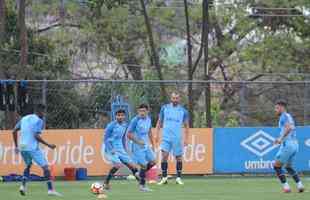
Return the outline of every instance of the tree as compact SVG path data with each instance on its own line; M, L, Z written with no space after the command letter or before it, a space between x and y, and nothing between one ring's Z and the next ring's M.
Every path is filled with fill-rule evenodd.
M152 60L155 66L158 76L159 80L164 80L159 60L158 51L157 53L157 48L156 48L153 36L153 33L150 22L147 12L146 7L144 0L140 0L140 2L142 9L143 17L144 15L145 24L147 31L149 42L149 43L151 50ZM161 82L161 94L164 100L166 96L167 98L167 94L165 88L165 87Z
M189 20L188 5L187 0L184 0L184 5L186 24L187 42L187 47L188 65L188 80L193 80L193 75L192 56L192 50L191 37ZM194 110L193 101L193 87L191 81L188 86L188 100L189 118L189 124L191 128L193 125L193 108Z
M25 20L26 1L27 0L20 0L19 2L19 6L18 23L20 39L20 47L21 51L20 60L20 72L23 73L22 70L27 66L28 60L28 51L27 30Z
M202 20L203 22L203 32L201 37L204 51L204 80L209 81L210 79L208 68L208 65L209 49L209 5L214 5L213 4L213 1L210 1L211 4L209 4L209 1L208 0L204 0L202 8L203 8L203 12L202 10L203 16ZM211 128L212 126L211 104L211 90L210 83L207 83L206 86L205 91L205 95L206 117L207 127Z
M65 23L66 12L65 7L65 0L61 0L60 2L59 11L59 15L62 27L63 26L65 25Z
M68 1L59 8L59 2L50 4L46 1L36 2L35 6L38 10L37 15L26 19L29 24L27 31L29 49L27 71L36 73L34 77L63 78L70 77L70 73L83 67L93 71L85 77L121 79L160 79L239 81L272 80L306 80L300 76L291 76L285 73L308 73L310 60L309 21L306 17L298 16L290 17L291 14L302 15L302 8L308 9L310 5L308 0L259 1L249 0L237 1L232 4L212 4L213 1L204 0L202 5L191 3L185 0L181 3L176 0L169 1L169 5L163 1L140 1L88 0L86 1ZM269 95L271 91L279 96L283 90L279 90L279 86L268 87L246 84L234 84L227 82L221 85L207 84L207 88L197 84L182 85L176 84L181 93L187 98L186 103L193 114L192 118L196 124L206 118L209 122L203 126L211 126L211 118L208 112L222 112L212 116L216 125L220 124L219 119L228 121L236 116L240 116L245 124L249 123L268 121L264 114L270 107L269 103L273 97ZM15 18L9 8L6 14L6 34L10 39L5 42L6 47L1 49L0 64L2 71L9 75L16 73L20 70L19 63L20 47L19 36L13 26ZM146 95L147 91L143 88L139 89L128 86L122 86L121 94L126 95L127 90L130 97L136 90L138 95L133 101L141 100L143 96L154 97L154 105L158 104L158 97L167 95L159 95L158 87ZM164 62L164 57L162 53L166 46L179 48L181 57L174 63ZM57 20L46 26L41 24L37 30L31 20L46 18L46 12L48 16L54 15ZM297 96L306 95L295 87L291 90L292 101L296 104L301 101ZM59 14L65 7L66 15L65 23L60 23ZM70 97L66 96L64 100L72 98L80 99L79 91L74 91ZM253 105L262 105L262 109L253 111ZM175 85L170 86L164 85L167 91L175 89ZM71 108L73 115L78 116L77 108ZM26 9L34 9L34 4L28 4ZM75 74L75 78L86 78L82 75ZM16 1L6 1L7 5ZM46 9L40 13L41 6ZM247 11L252 7L252 14ZM73 126L69 120L68 127ZM80 105L79 101L72 103ZM205 112L205 104L208 108ZM299 116L302 111L298 110ZM208 6L208 2L213 5ZM99 68L101 73L97 73Z
M6 8L5 0L0 0L0 48L1 46L4 42L5 38L5 31L6 33L5 29L6 19L5 6Z
M307 57L298 57L307 52L308 40L303 34L309 23L303 16L297 17L284 16L290 13L285 9L278 9L283 7L292 8L307 5L305 1L280 1L264 1L264 4L255 4L251 1L244 1L241 7L267 7L264 11L269 16L264 16L264 12L254 17L239 7L217 7L217 12L213 12L211 16L211 32L213 32L211 43L209 63L210 74L214 79L221 80L248 80L246 81L279 79L278 73L285 72L293 72L304 71L307 67ZM264 105L265 108L249 112L250 110L240 112L247 114L240 117L245 119L244 123L250 123L255 119L262 121L263 115L260 111L265 112L270 109L270 104L267 104L267 94L276 88L266 88L262 89L258 87L251 88L250 85L245 86L246 93L256 97L261 96L255 100L262 99L262 102L257 102L247 96L243 101L239 94L243 94L244 87L237 84L229 84L225 83L223 89L223 96L221 99L221 109L228 113L236 111L238 112L242 109L239 105L244 101L254 105ZM273 74L273 78L264 79L266 73ZM280 77L281 79L294 80L285 75Z

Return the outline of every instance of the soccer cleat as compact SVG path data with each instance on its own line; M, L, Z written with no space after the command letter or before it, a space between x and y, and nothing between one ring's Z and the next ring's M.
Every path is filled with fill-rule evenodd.
M26 194L26 189L24 185L21 185L19 191L22 196L25 196Z
M291 191L291 190L288 184L284 184L286 185L283 185L283 192L286 193L290 193Z
M298 192L300 193L304 192L305 189L302 183L300 181L297 185Z
M141 185L140 184L140 188L139 188L141 192L151 192L154 191L149 188L145 186Z
M103 187L105 190L110 190L111 189L111 185L107 183L105 183L104 182Z
M159 185L168 184L168 178L166 177L162 177L161 181L157 184Z
M180 177L177 177L176 180L176 184L183 185L184 185L184 184Z
M62 194L57 192L58 191L52 190L48 190L48 194L49 196L53 196L62 197L63 195Z

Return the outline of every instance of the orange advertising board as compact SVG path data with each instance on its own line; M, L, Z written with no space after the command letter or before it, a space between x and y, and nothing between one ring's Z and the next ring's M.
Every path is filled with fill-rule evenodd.
M48 159L49 164L53 164L56 176L63 176L65 167L87 168L88 174L93 176L106 174L111 166L102 151L102 147L103 129L72 129L68 130L45 130L42 137L51 143L57 144L56 150L51 150L44 146L40 146ZM184 173L189 174L207 174L212 173L213 163L212 129L190 129L190 139L189 144L184 151ZM13 173L22 174L24 168L24 164L19 154L15 154L11 131L0 131L0 175L6 175ZM175 168L174 159L170 157L169 164L169 173L175 173ZM41 169L37 166L35 164L31 172L40 175L42 175ZM160 161L160 152L159 147L156 150L157 160Z

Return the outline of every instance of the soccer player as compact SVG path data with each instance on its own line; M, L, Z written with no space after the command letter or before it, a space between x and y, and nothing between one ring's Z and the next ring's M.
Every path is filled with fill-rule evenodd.
M133 141L132 152L134 161L140 166L140 174L139 172L140 180L140 191L147 192L153 191L145 186L146 181L145 180L146 172L150 169L156 164L154 151L151 149L155 147L155 142L152 135L151 128L152 128L151 119L148 115L149 109L148 105L142 103L138 108L138 114L131 121L129 125L128 132L128 138Z
M125 121L125 110L121 109L117 111L116 112L116 120L113 121L108 124L106 129L105 130L104 140L105 150L105 154L108 160L112 162L112 167L109 172L109 173L104 182L105 189L110 189L110 184L109 184L111 179L114 175L120 168L123 164L128 167L136 178L137 180L139 179L138 174L138 170L136 166L126 151L124 147L124 143L123 142L126 136L127 126L128 125Z
M295 123L292 117L286 110L287 103L281 100L276 103L275 107L275 111L279 117L279 127L281 130L280 137L276 139L274 143L281 146L275 158L274 169L281 183L283 188L283 192L287 193L291 192L290 186L287 182L286 177L284 171L282 167L285 167L286 171L290 174L296 183L297 184L297 188L299 192L304 192L304 187L299 177L297 172L293 169L293 162L296 155L298 151L298 142L296 136Z
M13 131L13 136L15 148L16 153L20 152L23 159L26 165L26 167L23 174L22 183L19 190L21 195L26 195L26 183L29 178L30 173L30 169L32 165L32 161L39 165L43 170L45 179L47 180L48 195L53 196L63 196L54 190L53 184L50 178L50 171L48 167L48 163L42 151L39 146L39 142L47 146L51 149L55 149L56 145L48 143L44 140L40 136L44 127L43 117L44 117L45 106L41 104L36 106L34 113L22 117L20 121L16 125ZM19 146L18 145L18 134L17 134L20 129Z
M158 184L160 185L168 183L167 173L168 167L168 162L169 153L172 152L176 159L176 168L177 174L176 183L182 185L185 183L181 180L182 170L182 164L183 148L187 145L188 141L189 134L188 113L184 107L180 105L180 97L179 93L173 92L170 97L171 103L162 106L160 112L158 121L156 127L157 132L157 136L158 136L160 128L163 127L162 139L160 147L161 147L162 155L161 167L162 171L162 180ZM185 130L185 136L183 139L182 128L184 124Z

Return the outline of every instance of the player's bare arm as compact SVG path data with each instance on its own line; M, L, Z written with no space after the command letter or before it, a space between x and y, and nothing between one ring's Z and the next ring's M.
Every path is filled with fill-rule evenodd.
M155 131L156 129L155 138L156 140L155 141L157 145L159 141L158 142L159 138L160 130L162 126L162 123L160 119L158 119L158 122L157 120Z
M184 133L184 144L186 147L189 143L189 123L187 120L184 124L184 130L185 128Z
M134 136L135 135L131 132L128 132L128 137L127 135L128 139L129 139L133 141L135 143L143 146L144 145L145 145L144 141L140 140Z
M55 144L51 144L47 143L45 140L43 140L39 134L35 134L37 135L35 137L37 141L47 146L52 149L55 149L56 147L56 145Z
M152 146L153 151L154 151L156 144L157 139L156 136L150 128L149 134L149 138Z
M18 153L19 149L18 151L18 130L19 132L20 128L14 128L13 133L12 131L13 138L15 149L15 153Z
M286 137L290 134L293 128L293 125L289 123L288 122L285 126L285 128L284 132L280 137L275 140L275 144L281 144Z

